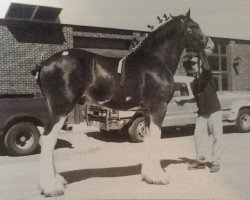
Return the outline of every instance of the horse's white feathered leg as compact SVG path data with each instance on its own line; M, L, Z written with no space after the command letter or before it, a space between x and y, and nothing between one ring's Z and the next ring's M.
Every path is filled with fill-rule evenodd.
M42 193L46 196L55 196L63 194L64 185L66 184L65 180L58 174L56 172L54 164L54 149L57 139L58 134L62 127L66 118L67 117L61 117L57 123L55 123L50 133L46 135L42 135L41 138L41 147L40 168L40 175L39 179L41 190Z
M141 172L142 176L142 180L143 180L149 183L156 184L167 184L169 183L167 175L163 170L160 164L160 157L155 148L156 147L158 146L161 138L161 130L159 126L158 126L150 119L149 131L145 138L143 145L144 147L144 151L146 154L143 159L142 167Z

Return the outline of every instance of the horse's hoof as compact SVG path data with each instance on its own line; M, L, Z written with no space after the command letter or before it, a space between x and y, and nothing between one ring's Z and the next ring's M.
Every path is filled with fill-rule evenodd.
M54 197L59 196L64 194L64 191L59 189L58 189L54 191L46 191L46 192L43 190L41 190L41 195L44 195L46 197Z
M42 195L44 195L46 197L54 197L59 196L64 194L64 192L59 190L55 190L57 191L50 192L46 192L44 193L43 191Z
M64 189L65 187L65 185L69 184L67 182L64 178L64 177L58 174L56 174L56 188L59 189Z
M157 175L151 176L143 175L142 180L143 181L144 181L150 184L165 185L166 185L170 182L169 181L167 177L168 176L164 174L160 176L155 176Z
M43 187L41 187L41 194L45 196L46 197L53 197L57 196L62 195L64 194L65 184L66 186L67 182L61 175L58 174L56 175L54 180L55 180L54 184L47 184Z

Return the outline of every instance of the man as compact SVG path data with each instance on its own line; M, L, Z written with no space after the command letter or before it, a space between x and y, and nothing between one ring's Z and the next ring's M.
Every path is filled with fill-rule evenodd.
M222 119L222 113L220 104L218 98L213 80L211 69L205 70L202 65L200 71L197 62L200 62L196 56L190 60L184 63L184 68L186 69L187 75L191 75L195 77L192 86L193 93L195 98L194 98L197 103L198 111L198 117L196 123L194 137L195 141L196 155L196 162L188 166L188 170L203 169L207 166L207 161L204 154L204 150L208 141L208 137L213 136L212 151L212 160L210 168L210 172L216 172L220 170L220 139L223 132Z

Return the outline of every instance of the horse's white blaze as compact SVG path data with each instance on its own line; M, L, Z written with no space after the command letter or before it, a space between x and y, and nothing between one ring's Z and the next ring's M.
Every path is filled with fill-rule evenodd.
M53 153L54 149L57 139L58 134L62 127L66 118L67 117L61 117L59 121L54 126L51 132L47 135L42 135L41 138L41 148L40 169L40 183L41 189L45 192L43 193L50 192L51 192L55 190L57 186L56 175L56 173L54 165L54 157Z

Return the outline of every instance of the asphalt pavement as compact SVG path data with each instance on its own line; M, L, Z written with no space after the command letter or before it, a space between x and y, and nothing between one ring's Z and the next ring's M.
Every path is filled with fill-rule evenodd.
M200 170L191 171L187 170L188 164L194 162L195 152L193 137L193 130L163 130L162 138L160 144L153 149L158 152L162 159L161 164L165 170L169 177L170 181L169 185L154 185L148 184L141 180L140 172L141 168L140 163L144 154L141 143L131 143L125 133L115 133L106 135L99 132L99 130L93 127L88 127L84 124L74 126L73 131L68 132L62 131L57 143L55 153L55 159L56 167L60 173L68 182L64 195L54 198L60 200L87 199L249 199L250 195L250 173L249 169L250 163L250 133L241 134L227 131L223 135L223 154L221 164L221 170L216 173L210 173L208 168ZM39 194L38 185L39 159L39 154L22 157L10 157L4 152L0 152L0 200L35 200L45 199ZM211 150L207 147L207 155Z

